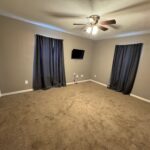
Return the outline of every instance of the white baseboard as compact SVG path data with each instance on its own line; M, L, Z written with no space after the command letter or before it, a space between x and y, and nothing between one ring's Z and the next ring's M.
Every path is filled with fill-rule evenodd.
M2 97L5 96L17 94L21 93L30 92L34 90L32 89L29 89L25 90L17 91L6 93L2 93L1 95Z
M130 96L141 100L146 102L150 103L150 100L139 96L135 95L131 93Z
M70 82L66 83L66 85L71 85L76 83L73 82Z
M90 79L90 81L101 85L107 87L107 85L98 81L96 81L92 79Z
M0 97L11 95L22 93L29 92L33 91L33 89L29 89L25 90L17 91L6 93L1 93L1 90L0 93ZM88 79L86 80L82 80L77 82L77 83L81 83L90 81L96 83L105 87L107 87L107 85L98 81L96 81L92 79ZM150 100L139 96L135 95L131 93L130 96L138 99L146 102L150 103ZM66 84L68 85L76 84L73 82L69 82L69 83Z
M146 102L150 103L150 100L139 96L135 95L131 93L130 96L138 99ZM107 87L107 85L103 83L96 81L91 79L90 81L101 85Z
M91 79L89 79L85 80L77 81L76 83L74 82L68 82L67 85L72 85L73 84L86 82L91 81Z
M29 92L33 91L33 89L29 89L25 90L17 91L6 93L1 93L0 91L0 97L11 95L18 94L22 93ZM90 79L86 79L88 80L82 80L77 82L77 83L81 83L90 81ZM74 82L70 82L68 83L67 84L67 85L76 84Z

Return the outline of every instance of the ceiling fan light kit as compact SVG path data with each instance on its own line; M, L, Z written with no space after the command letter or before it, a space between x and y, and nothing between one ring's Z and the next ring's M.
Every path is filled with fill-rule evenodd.
M87 27L86 32L90 34L92 30L92 27Z
M103 30L101 31L106 31L109 29L105 26L107 26L111 25L116 24L116 20L114 19L103 21L100 22L100 16L98 15L92 15L86 18L88 18L89 19L89 23L85 24L81 23L75 23L72 25L82 25L86 27L86 32L89 34L96 35L97 34L99 29Z
M98 32L98 28L95 24L95 26L93 26L92 31L92 35L96 35Z
M86 32L89 34L96 35L98 31L98 27L95 25L96 26L91 26L87 27Z

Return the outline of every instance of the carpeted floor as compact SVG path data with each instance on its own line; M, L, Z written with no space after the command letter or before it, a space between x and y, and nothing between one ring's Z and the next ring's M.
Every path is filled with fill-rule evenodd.
M71 85L64 88L55 88L45 91L38 91L4 97L0 98L0 150L150 150L150 104L133 98L132 97L123 95L91 82L81 84Z

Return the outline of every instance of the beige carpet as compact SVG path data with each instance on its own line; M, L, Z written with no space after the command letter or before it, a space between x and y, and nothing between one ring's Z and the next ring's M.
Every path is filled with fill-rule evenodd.
M94 83L89 82L85 83L68 86L64 88L57 88L44 91L38 91L4 97L0 99L0 150L150 150L150 104L116 92L112 91Z

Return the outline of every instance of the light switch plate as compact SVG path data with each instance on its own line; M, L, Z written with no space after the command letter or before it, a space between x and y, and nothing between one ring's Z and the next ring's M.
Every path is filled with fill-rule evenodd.
M79 75L76 75L76 78L79 78Z
M25 80L25 81L26 86L29 82L28 80Z
M85 77L83 76L85 75L81 74L81 78Z

